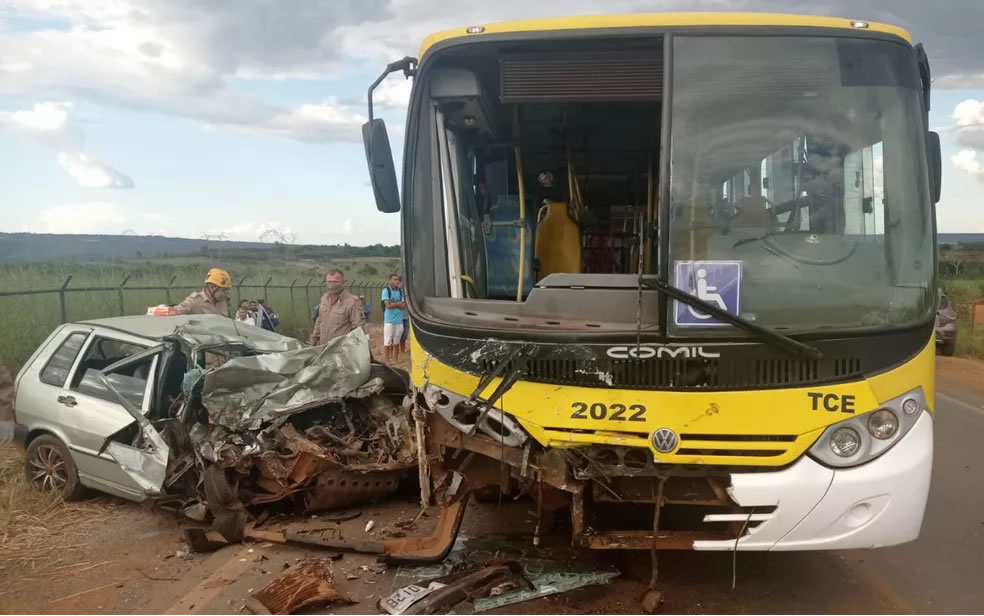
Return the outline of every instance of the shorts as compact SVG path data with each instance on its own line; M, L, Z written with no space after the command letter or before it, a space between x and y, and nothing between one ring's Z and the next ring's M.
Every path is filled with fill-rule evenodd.
M394 346L399 344L400 342L403 331L403 323L384 323L383 334L383 342L384 346Z
M400 342L406 342L408 338L409 334L409 321L405 320L403 322L403 327Z

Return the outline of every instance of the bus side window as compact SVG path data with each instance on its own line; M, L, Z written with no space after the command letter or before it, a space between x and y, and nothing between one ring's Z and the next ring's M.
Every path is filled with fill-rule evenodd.
M845 233L849 235L870 237L884 235L884 192L882 168L882 143L880 142L846 155L844 161L844 197Z

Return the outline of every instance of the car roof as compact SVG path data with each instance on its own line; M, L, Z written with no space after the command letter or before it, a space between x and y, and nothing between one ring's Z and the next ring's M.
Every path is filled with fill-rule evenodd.
M157 316L143 315L114 317L81 321L75 324L102 327L119 331L147 339L160 340L164 337L173 334L178 327L195 326L195 329L206 329L217 336L248 338L253 341L279 342L286 336L254 326L238 322L225 316L212 314L195 314L191 315Z

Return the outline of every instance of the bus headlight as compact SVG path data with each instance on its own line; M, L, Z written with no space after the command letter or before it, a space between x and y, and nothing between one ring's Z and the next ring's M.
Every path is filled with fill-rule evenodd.
M920 386L880 405L878 409L860 414L830 426L825 430L809 450L809 455L825 465L835 467L847 467L859 465L875 459L900 441L922 415L915 410L927 409L925 397Z
M853 457L861 447L861 436L852 427L842 426L833 431L830 438L830 448L836 455L846 458Z
M880 409L870 414L867 422L869 433L875 438L881 440L886 440L891 438L896 432L899 426L898 419L892 411L885 409Z

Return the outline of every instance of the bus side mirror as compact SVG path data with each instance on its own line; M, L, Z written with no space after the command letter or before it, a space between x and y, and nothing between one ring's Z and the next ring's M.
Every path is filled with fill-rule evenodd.
M931 179L932 183L932 196L934 204L939 203L941 196L942 161L940 137L938 133L930 131L927 140Z
M385 213L394 213L400 211L400 198L392 155L385 123L382 119L377 118L363 125L362 130L372 188L378 210Z

